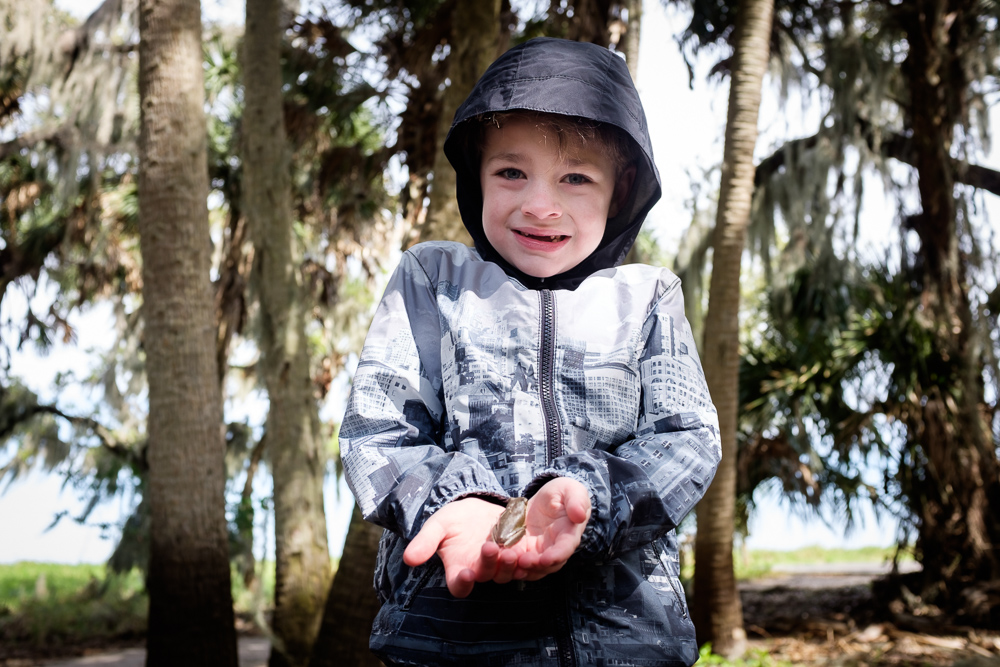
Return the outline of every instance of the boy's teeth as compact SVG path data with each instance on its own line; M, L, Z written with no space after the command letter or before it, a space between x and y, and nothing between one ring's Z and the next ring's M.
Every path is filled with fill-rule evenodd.
M549 236L539 235L535 235L523 232L518 232L523 235L532 238L541 239L546 240L550 242L556 242L564 238L563 235L553 235Z

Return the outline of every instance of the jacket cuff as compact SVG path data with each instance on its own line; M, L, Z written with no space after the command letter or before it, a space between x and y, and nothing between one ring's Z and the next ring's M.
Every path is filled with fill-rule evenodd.
M485 500L494 499L499 504L506 504L507 495L492 473L479 464L469 466L467 460L460 463L454 461L442 473L435 482L421 511L408 532L407 539L413 539L425 523L435 512L448 503L466 497L479 497Z

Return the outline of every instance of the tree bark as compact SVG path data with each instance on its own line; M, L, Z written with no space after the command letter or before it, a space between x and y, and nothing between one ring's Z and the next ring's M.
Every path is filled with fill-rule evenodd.
M200 8L199 0L142 0L139 9L139 84L141 116L139 155L139 228L143 263L144 346L149 383L148 454L149 467L148 490L151 513L151 552L147 585L150 598L146 664L150 666L196 665L237 667L237 653L229 570L224 491L225 480L222 402L216 367L207 202L208 184Z
M429 206L426 218L418 229L414 242L432 240L452 240L471 245L472 241L462 222L455 196L455 173L443 151L444 142L456 111L471 91L478 79L496 57L499 34L500 0L478 0L474 2L457 2L452 17L452 29L449 42L451 50L447 60L450 83L444 93L443 106L439 122Z
M954 129L965 107L970 82L958 63L960 50L968 47L967 29L975 20L976 4L965 0L917 0L901 10L910 47L903 71L909 82L912 162L917 169L921 211L907 221L920 239L917 267L922 291L920 323L935 345L925 364L932 370L919 378L920 406L907 421L909 443L916 458L925 460L925 480L918 495L908 500L918 522L917 556L923 566L923 596L929 601L950 608L963 605L960 593L966 583L1000 579L1000 563L995 553L1000 539L1000 481L995 444L980 406L985 402L979 342L975 339L965 254L962 248L954 183L964 180L951 156Z
M363 520L360 509L355 505L339 566L328 596L320 631L313 652L309 667L338 667L345 665L360 667L377 667L382 664L369 649L369 639L373 622L379 608L379 603L372 586L372 578L376 563L376 555L382 529Z
M626 0L625 4L628 14L626 29L620 43L619 50L624 54L627 65L633 81L638 81L638 68L643 0Z
M318 408L310 372L309 341L306 330L309 311L308 298L300 270L300 253L292 219L290 163L284 125L280 55L282 33L281 0L247 0L243 58L246 107L244 114L244 207L255 247L255 281L260 301L261 337L261 370L271 403L265 428L274 487L276 578L271 667L306 665L317 633L330 575L330 565L323 498L325 459L319 433Z
M711 642L715 653L731 658L743 653L746 643L740 598L736 586L732 560L736 491L736 442L738 402L740 267L749 220L755 170L753 160L763 76L767 66L774 0L743 0L740 4L730 91L720 195L715 232L709 302L705 323L704 353L706 378L719 414L722 448L722 459L713 483L697 508L698 529L695 547L695 589L693 615L700 643Z

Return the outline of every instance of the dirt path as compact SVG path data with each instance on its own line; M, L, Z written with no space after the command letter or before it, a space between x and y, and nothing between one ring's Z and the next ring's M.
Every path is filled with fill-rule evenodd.
M767 576L739 583L740 590L754 590L759 591L777 587L806 590L866 585L876 577L890 573L892 569L891 563L820 563L816 564L775 565ZM899 563L899 573L906 573L919 570L920 566L913 561Z
M873 578L888 571L888 566L836 564L787 567L774 571L767 577L740 584L745 623L752 651L765 653L771 660L806 666L861 667L871 665L898 667L1000 667L1000 633L959 626L940 626L939 631L913 631L905 617L878 611L880 606L874 603L870 584ZM901 564L901 571L914 570L914 564Z
M46 661L25 661L21 663L8 662L8 667L72 667L145 667L146 648L138 647L133 648L102 652L75 658ZM240 667L266 667L270 648L268 640L260 637L239 637L239 661Z

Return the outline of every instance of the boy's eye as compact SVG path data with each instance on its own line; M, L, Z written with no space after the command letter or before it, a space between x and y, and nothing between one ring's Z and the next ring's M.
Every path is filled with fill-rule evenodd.
M573 173L566 176L564 180L571 185L582 185L590 182L590 179L586 176L581 174Z
M523 173L521 170L514 168L504 168L497 172L497 175L508 180L515 180L519 179L523 177Z

